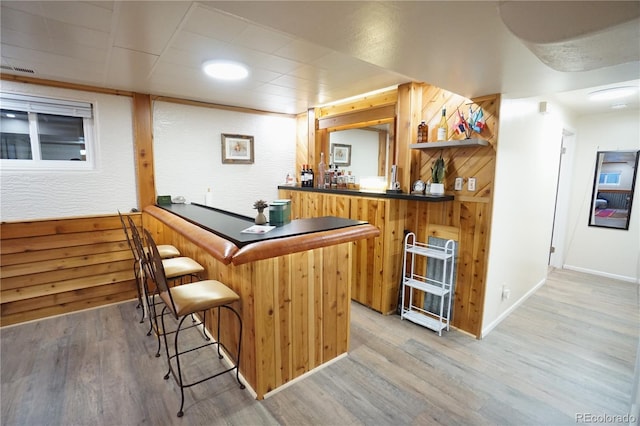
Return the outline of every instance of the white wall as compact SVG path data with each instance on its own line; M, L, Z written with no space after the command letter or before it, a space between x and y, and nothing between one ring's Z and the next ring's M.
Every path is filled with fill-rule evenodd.
M588 227L589 213L594 177L597 150L640 150L640 125L638 110L613 112L603 115L581 117L577 122L578 140L572 187L574 188L570 206L570 220L567 238L567 251L564 268L571 269L633 282L640 282L640 184L636 183L629 230Z
M539 114L539 99L503 99L500 114L500 133L498 143L494 198L482 335L487 333L540 285L544 283L547 273L553 221L562 135L563 128L569 120L558 107L550 114ZM502 289L505 285L510 291L510 298L502 301Z
M287 173L295 173L296 131L295 117L246 113L163 102L154 102L154 163L156 178L156 190L159 195L184 196L188 201L204 204L206 189L211 188L213 195L213 206L252 217L257 214L252 205L258 199L270 201L278 198L277 186L284 182ZM221 133L254 136L254 164L222 164Z
M38 95L66 99L88 101L94 103L94 144L96 151L95 169L91 170L60 171L40 170L35 171L3 169L0 172L0 220L9 221L115 213L118 209L123 212L137 206L135 179L135 168L133 152L132 107L131 97L108 95L42 86L0 81L2 91Z

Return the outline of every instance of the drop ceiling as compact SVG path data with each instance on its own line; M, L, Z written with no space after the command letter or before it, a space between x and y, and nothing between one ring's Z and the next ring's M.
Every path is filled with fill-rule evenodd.
M609 105L589 105L584 98L589 91L621 83L637 85L640 74L640 2L504 2L478 1L465 2L425 1L414 2L236 1L223 2L187 1L53 1L1 1L1 64L3 73L168 96L283 113L298 113L314 106L410 81L424 81L468 97L499 93L511 98L539 96L567 105L578 114L603 112ZM200 67L204 61L221 58L245 63L251 69L249 78L240 82L217 82L205 76ZM639 95L630 100L630 107L638 108Z

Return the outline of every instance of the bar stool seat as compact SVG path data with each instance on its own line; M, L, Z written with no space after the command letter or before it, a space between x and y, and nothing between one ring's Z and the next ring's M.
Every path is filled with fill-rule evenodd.
M161 256L163 265L167 279L171 280L171 279L183 277L183 276L196 275L204 271L204 267L194 260L188 257L162 258L162 254Z
M181 403L177 416L182 418L184 403L184 388L190 387L234 370L236 371L236 379L242 389L246 388L239 379L239 365L242 337L242 320L238 312L229 305L240 300L239 296L231 289L217 280L206 280L184 284L180 286L169 287L163 264L152 237L148 230L144 230L145 239L150 250L149 268L151 277L155 281L158 293L164 304L162 312L159 316L162 321L162 327L168 366L168 371L164 377L166 381L172 374L180 388L181 394ZM215 345L217 349L218 358L222 359L221 347L231 358L231 354L220 338L221 308L233 312L239 323L238 345L235 360L232 366L207 377L190 383L185 383L180 359L181 355ZM217 333L214 341L198 346L184 349L179 347L179 334L185 328L198 327L202 324L204 333L204 323L192 324L183 328L185 320L198 312L204 320L207 310L217 309ZM164 312L169 312L178 322L177 328L171 332L167 332ZM174 335L174 352L170 353L167 337L170 333Z
M171 297L176 310L175 315L180 317L216 307L220 305L225 305L239 300L239 296L227 286L216 280L204 280L171 288L171 292L170 296L168 292L159 294L164 303L170 305L171 303L170 297Z
M171 258L180 256L180 252L177 248L172 245L163 244L158 246L158 250L161 257L163 259Z

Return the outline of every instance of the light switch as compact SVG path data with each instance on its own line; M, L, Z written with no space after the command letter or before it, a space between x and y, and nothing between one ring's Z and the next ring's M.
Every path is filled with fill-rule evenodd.
M468 183L468 190L471 191L475 191L476 189L476 178L469 178Z
M458 177L455 179L454 188L457 192L458 191L462 190L463 185L463 181L462 177Z

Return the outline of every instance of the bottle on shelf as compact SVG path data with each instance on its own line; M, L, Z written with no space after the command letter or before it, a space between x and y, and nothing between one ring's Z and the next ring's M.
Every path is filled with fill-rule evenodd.
M418 132L417 143L422 143L427 142L428 136L428 126L425 121L421 121L421 122L418 127Z
M448 137L448 125L446 117L446 108L442 108L442 115L439 123L437 129L437 140L440 141L446 141Z
M315 185L315 177L314 172L312 167L309 167L308 172L308 185L306 186L313 188Z
M324 188L325 178L325 170L324 153L320 153L320 161L318 165L318 172L317 187L320 188Z
M302 169L301 187L308 187L309 177L308 165L307 164L303 164Z

